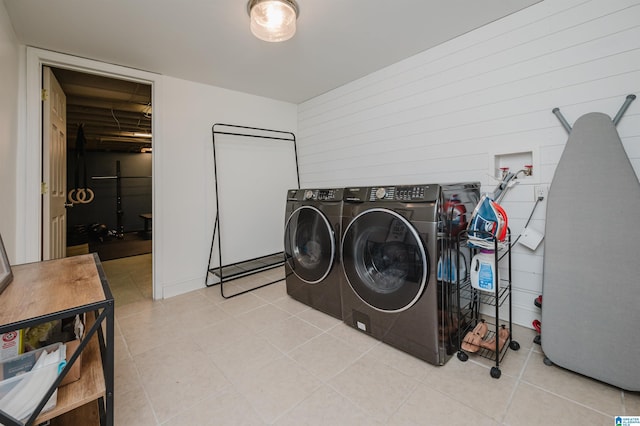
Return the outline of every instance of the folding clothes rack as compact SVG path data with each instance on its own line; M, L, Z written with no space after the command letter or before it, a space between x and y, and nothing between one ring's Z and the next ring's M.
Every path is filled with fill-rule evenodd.
M216 135L223 135L273 140L293 143L295 161L297 184L300 189L300 182L295 134L291 132L219 123L212 125L214 180L216 199L216 214L208 264L205 279L205 286L209 287L219 284L222 297L226 299L233 297L273 284L283 279L277 279L266 282L245 290L226 295L224 291L224 283L260 272L275 268L284 265L284 252L272 253L262 256L223 266L222 255L222 247L219 200L219 193L216 156ZM218 266L211 267L217 232ZM210 276L217 278L217 282L208 283Z

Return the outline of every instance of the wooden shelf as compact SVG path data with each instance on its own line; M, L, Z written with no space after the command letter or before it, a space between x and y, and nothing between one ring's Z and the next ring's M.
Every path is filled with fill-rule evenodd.
M79 380L58 388L57 403L55 407L51 410L43 413L36 419L35 424L38 424L75 409L97 399L105 396L105 383L99 345L97 336L94 336L82 353L81 375ZM87 328L89 328L94 321L87 320Z
M14 280L0 295L0 333L17 330L52 320L65 318L77 314L86 314L85 332L88 333L97 320L95 312L99 313L102 322L83 349L82 354L75 362L81 361L81 374L79 380L58 388L56 405L52 410L40 414L33 424L38 424L55 418L54 424L58 424L65 419L76 419L78 425L94 424L94 421L87 421L86 410L98 413L99 404L104 404L104 425L113 426L113 366L114 302L98 257L94 253L55 260L12 266Z
M98 401L92 401L72 411L63 414L51 420L51 426L79 426L100 425Z

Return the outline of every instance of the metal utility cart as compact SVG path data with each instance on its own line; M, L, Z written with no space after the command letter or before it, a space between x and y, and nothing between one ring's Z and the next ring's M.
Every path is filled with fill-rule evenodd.
M462 277L458 273L458 304L461 308L460 313L459 324L467 324L466 329L459 333L458 350L457 358L461 361L466 362L470 356L463 348L463 339L469 333L481 322L485 322L488 330L486 335L482 336L483 341L482 345L473 345L478 356L495 361L495 365L490 370L491 377L498 379L501 375L500 364L506 353L508 348L517 351L520 347L519 343L513 339L511 287L511 234L508 230L504 247L500 251L500 245L497 239L490 233L481 231L472 231L475 233L486 234L486 240L494 246L495 277L496 287L495 291L490 292L477 289L471 286L470 274ZM479 252L478 248L469 244L469 236L468 231L463 231L458 236L457 265L461 262L460 247L468 247L472 256ZM496 323L490 323L480 316L480 309L484 305L495 308L494 319ZM506 257L507 278L501 278L499 272L500 261ZM508 305L508 318L501 320L500 315L500 309L506 301ZM501 330L508 330L509 335L502 348L499 347ZM475 267L473 260L470 266L470 271Z
M14 279L0 295L0 334L38 325L50 321L86 314L85 335L75 352L67 354L67 363L32 414L24 423L0 410L0 424L11 425L35 425L49 421L69 424L68 419L81 417L83 425L98 424L109 426L114 424L114 300L97 254L89 254L60 259L19 265L12 267ZM82 357L80 380L58 387L75 363L79 363L81 353ZM58 393L56 406L49 411L41 413L47 401L57 388ZM87 412L97 412L99 419L88 418Z

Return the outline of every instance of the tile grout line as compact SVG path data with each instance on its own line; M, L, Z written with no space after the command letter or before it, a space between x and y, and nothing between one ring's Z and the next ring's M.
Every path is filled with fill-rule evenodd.
M417 391L421 383L421 381L412 378L414 384L413 388L398 405L394 411L388 415L386 419L385 418L385 423L388 423L390 419L392 419L394 415L396 415L399 411L404 405ZM389 367L395 370L400 371L390 366Z
M147 391L147 389L143 381L137 364L134 359L134 357L131 353L131 362L132 362L136 372L137 379L143 391L147 404L150 409L155 421L156 425L161 425L156 411ZM123 340L127 341L124 335L123 335ZM126 343L126 344L128 348L128 343Z
M150 410L153 416L156 425L160 425L160 423L157 414L151 401L143 381L142 380L140 372L129 347L129 343L127 338L123 332L119 322L120 318L117 317L117 313L114 312L114 323L117 328L119 332L120 337L125 347L126 352L129 359L132 363L136 373L136 377L139 384L143 391L146 403ZM125 318L135 315L133 313L125 316ZM116 412L116 407L114 404L114 415ZM114 368L117 361L114 358ZM114 294L114 302L116 296ZM128 272L127 275L131 275Z
M360 406L356 401L354 401L346 395L339 391L336 387L332 385L328 382L324 382L326 386L327 386L358 409L361 412L369 417L365 408ZM368 349L362 353L350 363L332 377L332 379L336 377L343 372L353 365L358 361L362 359L378 345L376 344L382 344L379 342ZM343 341L345 340L335 337L339 340ZM347 344L347 342L344 343Z
M508 414L514 399L515 394L519 387L523 376L526 369L531 358L532 354L534 350L533 346L530 347L525 361L517 377L516 376L515 384L512 390L507 403L501 422L504 425Z
M289 351L285 351L277 346L268 338L264 338L267 343L271 345L285 358L294 363L302 368L323 384L326 384L314 374L299 364L296 360L291 357L289 353L299 347L325 333L325 331L292 313L281 308L274 303L284 298L282 297L275 300L270 300L257 294L251 294L265 303L265 304L255 308L241 314L242 315L249 313L261 307L269 305L290 315L280 321L285 321L291 318L297 318L308 323L312 326L322 331L319 335L296 346ZM230 386L246 401L256 415L266 424L272 425L276 423L288 413L292 411L317 391L322 385L315 389L309 396L278 415L271 421L266 421L241 391L230 377L226 374L224 370L221 370L222 373L229 382ZM249 330L253 334L258 336L261 334L253 330ZM236 315L230 317L237 319Z
M607 417L612 417L612 415L608 413L603 412L593 407L587 405L578 401L576 401L567 397L552 391L544 388L536 384L529 382L523 379L521 382L530 386L537 388L537 389L554 396L569 402L573 403L589 410L597 413Z

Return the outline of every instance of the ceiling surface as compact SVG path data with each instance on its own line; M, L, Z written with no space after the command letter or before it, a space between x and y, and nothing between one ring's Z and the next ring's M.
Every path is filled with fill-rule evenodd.
M152 94L150 85L78 72L66 69L53 68L53 73L66 95L67 113L67 145L69 149L76 149L78 130L81 124L86 142L83 149L90 151L140 152L144 148L151 148Z
M298 32L292 39L281 43L269 43L256 39L250 32L245 0L118 0L98 1L76 0L3 0L19 42L27 45L134 68L297 104L364 76L533 4L541 0L299 0Z

